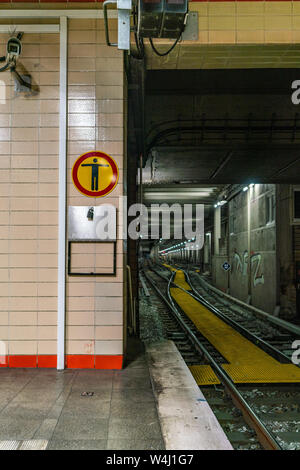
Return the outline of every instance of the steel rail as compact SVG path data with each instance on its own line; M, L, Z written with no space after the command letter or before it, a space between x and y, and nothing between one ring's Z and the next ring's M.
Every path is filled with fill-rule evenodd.
M199 279L202 284L204 285L207 290L210 290L220 296L225 298L246 309L251 313L252 313L256 316L261 318L266 319L271 323L284 329L300 337L300 327L289 322L285 320L278 318L251 305L249 305L242 301L237 299L213 286L203 279L199 274L200 273L195 273Z
M208 308L211 312L218 316L218 317L238 331L244 336L251 341L256 345L264 346L262 348L270 354L275 355L277 359L281 359L286 363L292 363L289 357L272 345L266 341L255 334L251 332L246 328L241 325L236 321L227 317L220 310L214 306L203 297L197 290L193 285L187 272L183 270L184 273L191 288L195 295L189 294L193 297Z
M268 450L283 450L273 435L260 420L256 414L235 386L228 374L219 366L210 354L191 330L185 323L182 317L178 311L171 296L170 289L171 284L174 284L173 279L176 273L172 273L169 281L165 280L168 284L167 289L168 300L167 300L154 281L144 271L144 275L169 308L171 312L192 343L193 343L197 351L206 358L212 368L227 391L230 395L234 403L241 411L245 420L254 431L256 432L258 439L263 447Z

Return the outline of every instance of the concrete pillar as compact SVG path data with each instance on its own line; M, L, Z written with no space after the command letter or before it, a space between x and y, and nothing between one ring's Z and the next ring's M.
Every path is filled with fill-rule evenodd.
M253 194L253 188L249 188L247 192L247 212L248 224L247 228L248 232L247 234L248 242L248 296L250 300L250 304L251 302L252 289L252 285L251 278L252 280L251 263L251 194Z
M214 213L214 255L219 255L219 239L221 236L221 207L216 207Z

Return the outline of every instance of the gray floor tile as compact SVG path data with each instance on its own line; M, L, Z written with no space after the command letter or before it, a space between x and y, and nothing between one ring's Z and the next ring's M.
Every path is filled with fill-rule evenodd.
M158 419L156 406L154 401L148 402L137 402L119 399L113 399L111 403L111 417L118 418L124 418L131 417L136 415L140 417L154 419Z
M31 439L41 423L41 420L35 419L28 419L18 418L14 417L10 418L5 417L0 419L0 440L22 440Z
M136 440L124 439L109 439L107 443L107 450L165 450L164 442L160 439Z
M8 390L4 391L0 391L0 404L1 406L3 401L9 402L7 401L12 401L12 399L17 395L16 391L14 394L13 390Z
M36 432L34 436L34 439L45 439L50 440L52 436L58 421L57 419L50 419L48 418L43 421L41 425Z
M64 415L84 415L97 418L108 418L110 413L110 400L105 400L105 402L102 398L92 397L79 397L76 399L68 399L65 404L62 411Z
M53 440L82 440L103 439L107 439L108 427L108 419L100 419L94 418L87 416L77 416L73 414L71 417L69 414L64 415L63 412L59 419L53 435Z
M145 356L140 356L140 357L130 360L127 361L125 365L125 369L123 370L133 369L146 368L147 366L147 362Z
M151 389L151 385L150 378L146 378L125 376L116 376L113 382L113 388L114 390L119 389L126 389L124 390L132 389L143 390L147 389Z
M82 391L89 391L94 392L94 393L93 397L83 397L81 396L82 390L77 390L72 389L69 394L67 398L67 401L88 400L91 398L98 399L96 400L100 399L103 401L110 401L112 393L112 388L100 389L93 389L91 386L91 389L85 390Z
M62 383L56 382L50 382L49 380L49 383L44 383L42 384L37 382L33 383L32 382L24 387L24 391L32 393L38 392L43 393L49 394L53 394L53 395L61 392L64 388L68 386L70 384L63 382Z
M0 377L0 396L3 394L8 393L12 397L26 388L26 382L20 383L14 383L13 381L8 383L6 382L1 382L1 375Z
M48 445L47 450L106 450L106 439L98 439L96 440L51 440Z
M114 376L114 370L110 370L92 369L83 369L77 371L76 377L91 377L93 378L98 377L98 379L100 379L112 377Z
M55 405L51 407L50 411L48 412L47 419L53 419L57 420L60 416L63 408L63 405L59 405L55 404Z
M119 377L126 377L131 378L129 377L138 378L150 378L150 376L148 368L139 368L137 369L127 369L115 372L115 376L114 380Z
M4 376L1 372L1 368L0 370L0 377L1 383L0 381L0 386L5 385L9 385L14 384L17 386L22 386L22 385L30 383L34 378L34 376L22 376L24 375L18 376L12 376L14 375Z
M59 371L57 369L45 368L40 368L42 369L38 369L38 371L37 376L40 377L44 376L49 377L54 377L55 379L62 378L67 378L71 379L72 377L76 375L77 372L73 369L67 369Z
M11 401L10 399L6 399L2 397L1 396L0 394L0 415L2 410L3 411L6 407Z
M59 397L60 393L61 392L46 392L38 390L33 391L27 390L26 388L19 393L13 399L14 403L34 403L39 404L43 406L48 403L48 405L55 402L58 397Z
M134 403L152 402L155 403L154 395L153 394L152 389L146 389L142 390L142 394L140 389L131 389L121 388L117 388L112 390L112 400L119 399L117 400L122 400Z
M29 377L34 376L38 373L39 373L37 369L33 368L34 369L28 368L3 368L0 372L2 377L3 376L19 377L20 376L25 377Z
M7 405L5 409L0 413L0 419L5 418L11 418L15 417L16 419L20 418L29 419L39 419L41 420L45 418L47 414L51 407L50 403L43 402L43 403L25 402L19 403L12 402Z
M110 390L112 389L113 377L106 378L104 379L100 379L88 377L87 379L79 378L81 379L75 379L72 385L72 391L78 391L82 392L85 391L106 390Z
M143 418L139 419L136 415L136 417L120 419L118 418L110 418L109 424L108 439L119 439L142 440L153 439L161 438L161 430L157 419L153 419L149 418L147 419Z

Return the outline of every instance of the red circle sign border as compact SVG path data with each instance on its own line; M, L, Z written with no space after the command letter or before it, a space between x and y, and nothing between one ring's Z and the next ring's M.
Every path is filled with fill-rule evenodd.
M109 155L103 152L99 151L91 151L83 154L76 160L73 166L72 171L72 179L75 186L79 192L89 197L103 197L110 193L114 189L118 182L119 174L118 167L113 158ZM77 172L82 162L86 159L93 156L97 157L101 157L107 160L111 167L113 172L113 177L112 181L109 186L102 190L97 192L90 191L84 188L80 183L77 176Z

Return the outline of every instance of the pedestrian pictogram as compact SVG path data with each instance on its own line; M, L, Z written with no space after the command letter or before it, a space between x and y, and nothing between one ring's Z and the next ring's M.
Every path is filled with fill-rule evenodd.
M94 191L98 191L99 189L98 181L99 179L99 167L109 167L109 165L107 164L102 164L98 163L97 164L98 160L97 158L93 158L93 163L84 164L81 164L82 167L91 167L92 170L91 175L91 190Z
M118 181L119 174L117 165L111 156L99 151L92 151L84 154L76 160L72 170L72 176L74 184L79 191L83 194L90 197L103 197L110 193L115 187Z

